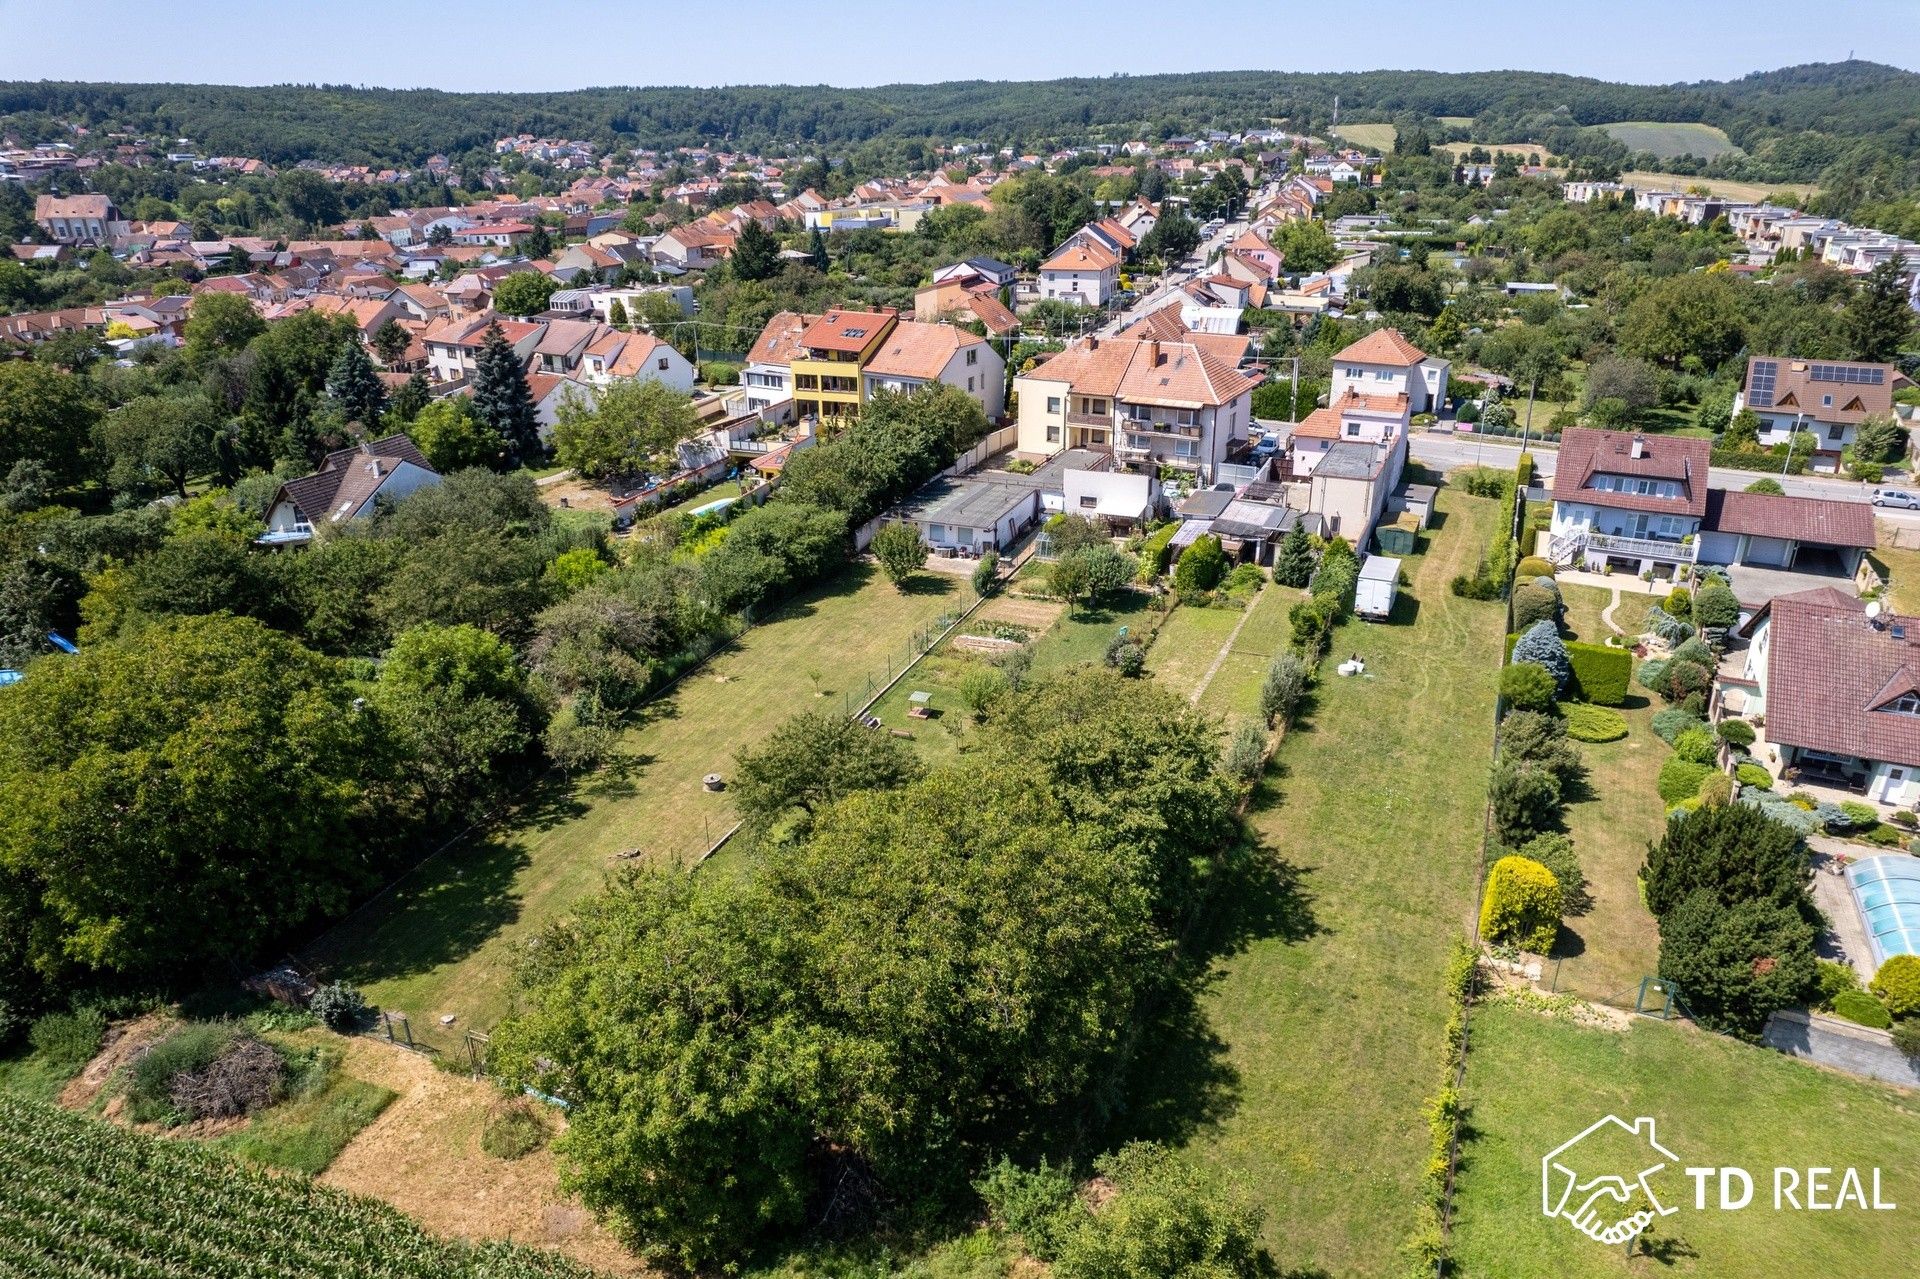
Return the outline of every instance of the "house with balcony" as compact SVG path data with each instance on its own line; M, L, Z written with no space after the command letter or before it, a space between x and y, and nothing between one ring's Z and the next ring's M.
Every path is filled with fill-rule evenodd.
M106 194L91 193L73 196L39 195L35 203L35 222L49 238L58 244L102 246L128 231L128 223L122 220L111 199Z
M1907 381L1891 364L1830 360L1797 360L1771 356L1750 358L1744 383L1734 402L1734 412L1749 407L1759 419L1759 442L1764 446L1787 443L1794 433L1802 430L1814 436L1814 452L1809 463L1815 471L1838 471L1844 449L1853 444L1859 425L1870 417L1892 413L1894 390Z
M406 434L397 434L327 454L317 472L284 482L269 507L266 532L255 540L264 546L295 546L312 541L317 529L371 516L382 498L390 501L442 480Z
M1775 596L1740 628L1749 641L1739 675L1723 675L1714 695L1715 718L1737 712L1762 726L1752 754L1777 777L1794 786L1838 791L1834 798L1858 796L1889 809L1912 807L1920 800L1920 619L1898 616L1831 587Z
M1563 434L1552 487L1553 515L1549 538L1549 556L1555 563L1672 577L1677 566L1694 564L1699 552L1698 537L1707 510L1710 440L1569 427Z
M1189 470L1205 481L1250 434L1252 392L1262 379L1258 373L1240 370L1197 334L1178 341L1145 334L1141 336L1088 337L1016 379L1019 452L1049 457L1071 447L1109 454L1122 466L1156 470L1163 465Z
M1073 240L1040 265L1038 276L1040 299L1091 307L1103 307L1118 291L1120 256L1097 243Z
M795 408L799 414L828 420L855 412L864 399L863 369L872 361L899 320L897 311L890 307L871 311L834 309L812 320L799 334L796 351L789 364Z
M1432 412L1445 401L1451 363L1425 354L1394 328L1375 331L1334 355L1328 405L1315 410L1295 427L1289 445L1286 470L1295 478L1309 477L1337 445L1365 445L1384 463L1389 492L1403 471L1412 417L1415 413ZM1358 471L1357 454L1351 449L1343 450L1342 470Z

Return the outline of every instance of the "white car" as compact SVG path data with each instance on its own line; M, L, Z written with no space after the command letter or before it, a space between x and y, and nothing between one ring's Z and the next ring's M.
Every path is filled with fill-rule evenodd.
M1889 507L1907 509L1920 509L1920 495L1907 490L1895 489L1874 489L1870 500L1876 507Z

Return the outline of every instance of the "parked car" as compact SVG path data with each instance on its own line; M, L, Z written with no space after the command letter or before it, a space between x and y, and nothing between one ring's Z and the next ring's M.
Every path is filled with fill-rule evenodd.
M1879 507L1889 507L1905 509L1920 509L1920 495L1908 490L1896 489L1874 489L1871 498L1872 504Z

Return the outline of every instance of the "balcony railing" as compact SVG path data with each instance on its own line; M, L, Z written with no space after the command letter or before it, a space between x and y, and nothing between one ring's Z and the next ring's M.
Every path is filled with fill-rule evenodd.
M1606 552L1690 563L1696 560L1698 552L1697 541L1692 542L1592 533L1588 533L1584 540L1587 548Z
M1081 410L1069 409L1066 414L1066 418L1069 423L1082 426L1111 427L1113 423L1113 415L1109 413L1095 413Z

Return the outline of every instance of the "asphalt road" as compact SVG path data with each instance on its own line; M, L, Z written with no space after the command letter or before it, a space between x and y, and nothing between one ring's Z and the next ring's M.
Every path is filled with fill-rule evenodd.
M1439 469L1482 464L1511 467L1517 454L1518 442L1504 439L1483 439L1470 435L1458 437L1428 433L1414 433L1409 446L1414 459ZM1869 501L1872 486L1842 477L1804 476L1774 476L1789 495L1861 502ZM1761 476L1757 472L1717 470L1710 473L1709 485L1721 489L1741 489ZM1920 511L1880 507L1875 516L1896 524L1920 528ZM1553 448L1536 448L1533 452L1537 474L1544 480L1553 474L1557 455Z

